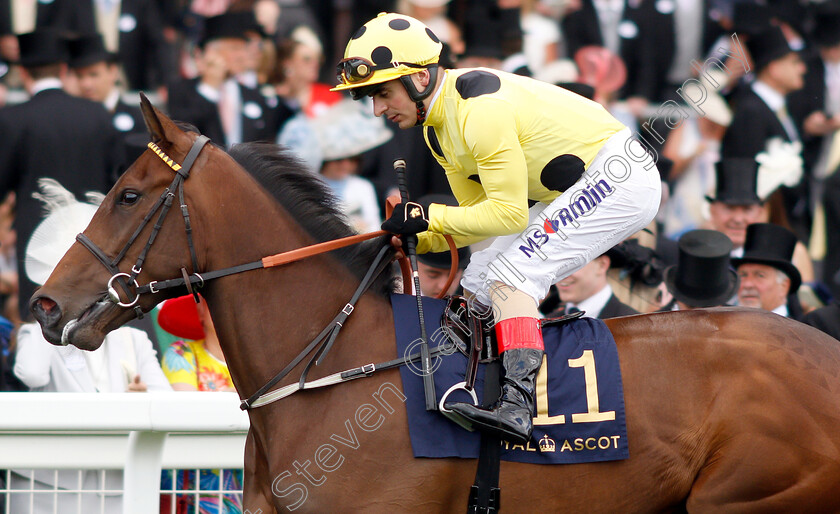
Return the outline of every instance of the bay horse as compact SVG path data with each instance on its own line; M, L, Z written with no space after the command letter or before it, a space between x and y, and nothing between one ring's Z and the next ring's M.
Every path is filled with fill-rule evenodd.
M816 330L773 314L742 309L721 309L633 316L606 321L617 343L624 388L630 458L621 461L553 466L501 462L502 507L509 512L840 512L840 343ZM142 285L190 274L226 268L351 233L327 199L325 187L298 164L269 147L246 145L232 156L211 144L188 157L199 135L180 128L143 98L143 114L156 150L147 150L116 183L83 233L109 260L127 248L117 267L125 275L142 252L149 251L136 279ZM339 385L298 393L272 404L250 410L250 429L246 443L244 505L248 512L463 512L476 467L474 459L413 459L398 370L393 369ZM342 254L324 254L278 267L248 271L207 282L203 288L238 393L246 399L292 360L346 304L376 250L387 243L381 238ZM42 288L32 297L31 308L49 342L94 350L106 334L133 318L136 312L108 300L109 272L85 245L73 244ZM390 277L383 278L361 297L333 348L311 374L311 379L396 356L392 312L388 297ZM143 217L173 180L175 165L196 158L182 189L193 233L189 238L177 208L161 221L154 245L142 245L156 228L146 223L138 238L132 238ZM186 292L183 287L141 295L136 306L147 312L160 301Z

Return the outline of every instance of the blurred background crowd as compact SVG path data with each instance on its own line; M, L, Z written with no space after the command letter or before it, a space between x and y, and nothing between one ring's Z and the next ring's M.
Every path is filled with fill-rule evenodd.
M636 133L636 138L655 156L664 191L658 217L648 228L596 260L584 271L557 283L540 308L547 316L577 308L597 317L609 302L621 314L729 304L758 307L800 320L819 308L836 309L840 263L840 173L840 0L131 0L0 0L0 293L9 332L29 319L27 302L38 283L24 265L40 242L34 236L56 187L74 201L104 193L145 148L148 138L138 106L141 91L173 118L190 124L224 147L247 141L276 141L298 156L333 189L352 225L361 233L379 229L386 197L395 192L394 158L408 161L410 196L454 203L443 171L426 149L421 130L401 130L374 116L368 100L356 102L330 89L349 34L380 11L398 11L421 19L446 43L440 61L444 68L485 66L528 76L564 87L603 105ZM429 256L422 265L430 293L448 265L447 256ZM15 339L6 337L3 356L6 382L21 387L11 372ZM43 190L43 179L55 180L54 189ZM168 349L153 337L159 356ZM154 337L159 326L144 327Z
M730 305L759 308L808 323L840 338L840 241L840 0L0 0L0 301L0 390L144 391L149 390L233 390L207 309L188 298L169 302L142 325L115 335L97 356L49 346L29 320L27 300L60 258L53 241L81 231L99 199L146 147L148 137L138 105L141 91L174 119L191 124L222 147L249 141L275 141L297 155L334 190L350 223L361 233L379 229L386 197L395 192L394 158L408 161L410 196L440 203L454 203L444 173L425 146L421 130L402 130L373 115L369 101L354 102L330 89L349 34L381 11L397 11L422 20L445 43L442 67L491 67L556 84L602 104L654 154L664 187L659 214L649 227L554 286L540 308L547 317L583 309L593 317ZM450 263L447 254L420 256L424 294L440 292ZM459 252L462 270L471 255L467 247ZM45 211L64 225L46 227Z

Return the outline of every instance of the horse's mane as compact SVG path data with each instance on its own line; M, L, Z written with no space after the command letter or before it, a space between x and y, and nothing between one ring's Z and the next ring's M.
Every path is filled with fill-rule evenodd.
M281 146L263 142L251 142L234 145L228 154L252 176L271 196L277 200L316 241L322 242L357 234L348 223L345 215L340 209L338 199L326 183L307 169L303 161ZM384 242L379 238L331 252L361 280ZM382 294L389 294L394 291L395 285L394 275L390 268L377 279L371 289Z

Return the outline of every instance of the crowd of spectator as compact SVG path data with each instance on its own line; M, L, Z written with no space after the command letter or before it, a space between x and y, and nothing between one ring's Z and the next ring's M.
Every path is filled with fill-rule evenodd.
M148 139L138 103L141 90L174 119L191 124L223 148L247 141L275 141L291 150L333 189L352 225L362 233L379 229L386 197L395 192L394 158L407 160L411 198L451 196L444 172L429 152L420 130L399 130L391 122L372 116L371 105L331 90L344 44L357 27L381 11L399 11L424 21L445 44L440 64L445 68L484 66L529 76L564 87L603 105L654 154L664 188L659 213L649 227L555 285L541 306L543 315L554 316L582 310L595 317L733 305L762 309L808 323L836 337L840 336L840 272L840 0L55 0L48 2L0 0L0 308L0 390L102 391L187 390L233 390L207 309L189 297L166 304L157 318L182 341L170 345L157 326L119 329L99 353L88 355L49 346L29 319L28 301L50 264L27 262L43 240L43 179L54 179L69 195L58 209L72 209L84 219L93 206L71 200L106 191L143 150ZM422 257L423 293L433 295L441 290L450 258L443 254ZM461 250L462 271L470 249Z

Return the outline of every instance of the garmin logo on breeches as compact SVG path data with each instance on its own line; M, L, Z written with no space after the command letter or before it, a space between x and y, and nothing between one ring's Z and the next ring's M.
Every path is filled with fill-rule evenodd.
M555 234L563 240L567 238L562 229L569 226L576 228L579 224L578 219L589 215L603 199L613 193L615 189L604 178L592 183L587 182L587 186L576 192L569 202L568 207L562 207L543 221L542 225L536 224L531 225L521 236L524 243L518 248L526 257L530 258L535 254L539 253L539 249L548 242L551 234Z

